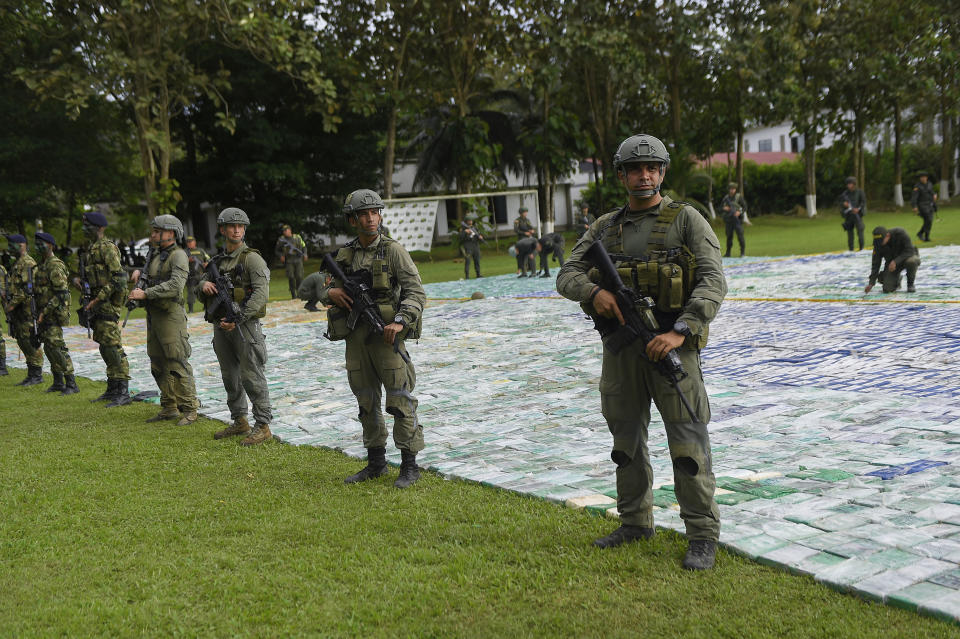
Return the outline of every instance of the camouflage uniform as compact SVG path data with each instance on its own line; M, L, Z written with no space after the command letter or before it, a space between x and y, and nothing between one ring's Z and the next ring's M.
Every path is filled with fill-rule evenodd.
M6 365L6 351L4 335L5 331L2 324L0 324L0 376L8 375L8 371ZM6 302L7 280L7 273L5 268L0 263L0 304L5 306ZM6 318L6 313L4 312L3 317Z
M93 340L98 343L101 356L106 365L106 374L109 384L112 380L115 384L130 380L128 360L122 346L121 331L119 323L121 311L126 300L127 286L127 275L121 264L119 251L114 243L104 237L93 241L86 250L84 257L87 277L90 285L93 298L97 303L90 310L91 317L90 322L93 333Z
M71 298L68 286L68 273L65 265L55 254L43 259L35 275L38 316L43 315L43 321L39 326L39 333L54 379L54 384L47 391L64 391L68 388L63 383L65 376L71 389L75 384L73 380L74 369L68 349L64 341L62 327L68 324Z
M28 370L28 377L23 385L33 385L42 381L43 352L42 348L34 347L30 340L35 317L32 316L28 286L31 279L35 288L37 266L35 261L29 254L23 254L13 265L8 275L7 305L14 308L10 311L11 333L24 355Z
M603 413L613 437L613 459L617 466L617 502L622 524L653 529L652 471L647 443L651 399L655 402L663 420L674 469L675 490L689 539L716 542L720 528L719 512L713 498L715 485L707 426L711 414L700 366L700 350L706 341L709 322L714 319L728 288L722 271L719 241L704 217L691 206L665 198L656 206L639 212L624 208L599 217L576 245L557 278L557 290L566 298L585 303L596 285L587 275L593 265L582 258L589 247L599 238L619 266L618 255L649 256L653 234L659 234L663 251L688 249L694 255L696 267L692 287L679 310L654 312L663 333L680 321L685 322L690 334L676 351L687 374L678 384L698 414L698 422L691 421L672 385L647 358L640 339L616 354L604 348L599 388ZM669 215L674 216L665 229L658 228Z
M187 330L187 320L183 305L183 291L188 275L188 258L186 252L172 243L166 249L155 249L147 268L148 283L144 305L147 312L147 351L151 364L151 372L161 393L161 415L171 419L182 414L182 426L195 421L198 404L193 373L189 360L192 351Z

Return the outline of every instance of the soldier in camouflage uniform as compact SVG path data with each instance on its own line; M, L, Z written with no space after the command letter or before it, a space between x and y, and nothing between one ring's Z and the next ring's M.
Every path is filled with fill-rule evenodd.
M38 313L38 321L39 336L50 364L54 382L45 392L59 392L63 395L70 395L79 392L75 379L72 361L67 347L64 341L62 327L69 324L69 309L71 300L67 267L55 253L57 247L55 239L52 235L39 231L35 235L35 249L39 262L35 277L36 302Z
M42 383L43 352L37 340L38 336L33 334L34 317L31 305L30 291L32 287L35 295L36 262L26 251L26 239L23 235L13 234L6 236L8 243L8 254L15 259L7 278L7 295L6 308L11 326L11 334L16 340L20 349L23 353L27 364L27 376L17 386L30 386Z
M914 186L911 198L912 211L923 218L923 224L916 236L922 241L930 241L930 232L936 210L937 195L934 190L933 186L929 181L929 173L925 171L918 172L918 181Z
M415 370L402 340L419 338L422 312L426 299L417 268L407 251L397 242L379 233L383 203L379 195L368 189L360 189L347 196L344 208L350 223L358 232L358 237L347 244L337 253L336 260L348 279L356 278L369 283L384 326L382 337L371 333L371 327L361 320L352 331L347 328L347 315L354 302L336 279L321 301L336 305L328 313L329 327L327 335L331 340L346 339L346 365L349 384L359 404L359 416L363 429L363 441L368 453L366 467L346 479L346 483L356 483L384 475L387 471L385 448L388 433L381 410L382 389L386 390L386 411L394 417L393 439L401 454L401 469L394 486L405 489L420 478L415 455L424 448L423 431L416 414L418 403L413 393L416 381Z
M303 268L304 260L308 258L306 245L300 234L293 234L291 227L285 224L282 228L282 235L278 238L275 248L276 254L280 257L281 263L285 265L286 274L291 297L297 299L299 287L303 280Z
M711 227L694 207L659 194L664 175L669 165L669 155L661 140L649 135L636 135L624 140L614 157L614 168L629 194L628 204L597 219L580 240L558 276L557 289L563 296L584 304L584 309L600 322L616 327L625 322L613 294L600 286L598 273L583 256L596 240L604 244L626 284L640 287L639 294L655 298L657 327L647 326L657 334L645 348L639 338L615 354L604 348L600 386L602 411L613 437L612 458L617 467L617 502L622 524L616 531L593 542L602 549L654 536L652 478L647 441L651 398L656 404L665 426L673 466L675 491L690 542L683 567L699 571L713 567L720 526L719 512L713 498L715 485L707 426L711 412L700 368L700 350L706 342L708 323L715 317L727 289L721 265L720 245ZM675 349L687 375L678 384L697 414L696 420L686 412L674 387L654 364Z
M233 423L228 427L214 434L215 439L246 435L241 444L245 446L255 445L269 440L273 437L269 427L272 417L268 387L264 372L267 356L265 337L259 319L265 316L269 292L270 270L258 251L247 246L243 240L250 222L246 213L237 207L223 209L217 220L219 231L225 238L225 251L212 258L222 276L233 284L233 300L240 305L240 322L228 322L222 314L215 316L210 312L217 292L217 286L210 279L209 270L203 274L197 289L206 309L206 320L214 324L213 346L219 362L222 378ZM248 397L252 405L255 424L252 430L247 419Z
M121 330L119 322L121 310L126 299L127 287L127 275L121 264L119 251L114 243L105 237L106 217L99 212L86 212L83 219L83 232L89 244L80 257L84 261L87 278L91 288L92 299L84 309L88 314L94 341L98 343L101 356L106 365L107 390L93 401L108 401L107 407L123 406L131 403L129 392L129 364L122 345ZM76 279L75 284L80 288L80 281Z
M6 364L6 350L3 326L0 324L0 376L5 376L9 374ZM7 290L7 274L6 270L2 264L0 264L0 302L5 310ZM6 311L3 316L6 317Z
M161 409L158 414L146 420L147 423L178 419L177 426L188 425L196 421L198 408L193 371L189 361L191 350L183 304L183 289L188 277L189 261L186 253L177 244L183 236L182 223L174 215L158 215L152 220L151 243L154 247L144 275L139 271L134 273L135 278L145 277L146 286L135 287L128 296L130 301L143 304L147 312L147 351L151 364L151 372L160 391Z
M196 293L195 289L211 257L202 249L197 246L196 240L192 235L185 238L185 248L188 259L187 298L187 304L188 312L192 314L196 298Z

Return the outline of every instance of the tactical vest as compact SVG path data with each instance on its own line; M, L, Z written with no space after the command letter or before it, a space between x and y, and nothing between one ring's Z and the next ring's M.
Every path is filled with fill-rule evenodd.
M337 254L336 260L348 279L364 281L371 289L374 300L378 307L384 325L392 323L400 307L399 295L396 291L398 284L396 277L391 273L388 262L385 258L385 249L388 242L395 241L381 235L377 251L369 269L353 270L352 265L357 240L352 241L344 246ZM332 340L344 339L349 333L346 322L349 312L335 306L328 310L328 328L327 337ZM414 323L399 333L398 337L402 339L418 339L422 331L422 313Z
M64 264L59 258L52 256L39 265L34 272L34 283L37 299L36 303L38 312L45 312L44 319L46 324L52 324L62 326L67 324L69 320L69 306L71 299L69 290L53 291L51 274L53 270L59 267L66 273L66 268ZM60 302L52 313L46 313L46 308L54 297L59 298Z
M172 263L166 262L175 250L179 250L176 245L172 245L167 249L163 250L152 258L144 271L149 279L148 288L165 283L172 277ZM177 307L183 307L183 294L180 290L175 297L169 297L144 300L144 305L147 310L157 310L168 313L175 311ZM157 260L155 275L150 275L149 271L153 270L154 260Z
M253 289L246 264L246 258L251 253L261 254L258 250L245 245L238 257L237 263L233 268L226 272L220 269L220 264L231 256L225 253L219 254L210 259L215 261L222 274L230 280L234 286L233 293L233 298L242 308L253 294ZM253 318L258 319L266 316L266 303L253 314Z
M91 288L92 295L95 297L99 294L100 290L110 284L114 284L114 290L108 301L115 306L123 305L126 300L126 285L127 275L122 269L117 273L111 272L106 262L104 251L118 251L117 260L119 264L119 252L115 245L104 237L96 241L89 247L85 260L86 275Z

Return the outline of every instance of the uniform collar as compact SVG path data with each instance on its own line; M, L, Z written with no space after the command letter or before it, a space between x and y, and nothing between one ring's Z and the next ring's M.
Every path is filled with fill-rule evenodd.
M356 248L363 250L369 250L377 248L381 242L383 237L381 232L369 245L365 247L360 243L359 236L356 241Z
M238 257L243 250L246 246L245 242L241 242L240 246L232 252L225 254L229 257Z

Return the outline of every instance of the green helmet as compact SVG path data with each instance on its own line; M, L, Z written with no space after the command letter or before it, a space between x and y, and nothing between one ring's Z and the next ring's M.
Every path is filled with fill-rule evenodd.
M733 182L729 182L731 183L728 183L728 190L731 189L737 189L739 188L737 183Z
M249 227L250 222L249 218L243 210L236 207L230 207L222 210L217 219L218 226L228 224L241 224Z
M165 214L163 215L159 215L152 219L151 226L154 228L174 231L175 239L179 244L183 237L183 227L181 221L174 215Z
M625 139L620 145L614 156L614 168L619 172L623 164L638 162L658 162L662 164L664 169L669 168L670 156L665 146L658 138L644 134L638 134Z
M376 209L385 209L383 201L377 193L369 189L359 189L350 193L347 197L343 206L343 212L348 215L353 215L358 213L363 210Z

